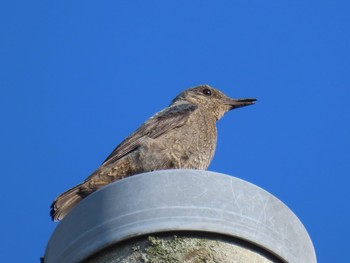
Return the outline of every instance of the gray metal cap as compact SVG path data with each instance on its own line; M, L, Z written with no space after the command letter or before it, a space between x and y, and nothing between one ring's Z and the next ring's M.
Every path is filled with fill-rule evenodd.
M291 210L274 196L262 189L252 184L232 176L201 170L164 170L136 175L111 184L90 195L76 206L58 225L48 243L45 254L45 263L78 262L111 245L124 240L141 235L169 231L201 231L217 233L242 239L257 245L290 263L313 263L317 262L312 242L303 225Z

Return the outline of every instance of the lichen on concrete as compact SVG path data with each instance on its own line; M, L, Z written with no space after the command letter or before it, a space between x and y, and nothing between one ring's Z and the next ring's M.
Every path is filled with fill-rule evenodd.
M199 236L158 235L153 235L143 238L145 239L131 240L115 245L95 255L86 261L86 263L149 263L230 263L234 262L257 263L262 263L281 262L259 252L241 245L223 240L203 237Z

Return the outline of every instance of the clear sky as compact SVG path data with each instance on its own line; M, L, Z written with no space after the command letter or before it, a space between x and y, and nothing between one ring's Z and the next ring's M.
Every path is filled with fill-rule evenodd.
M1 245L0 262L38 262L56 225L49 219L49 205L56 196L81 181L97 168L117 144L149 117L166 106L181 90L200 84L210 84L232 97L256 97L259 101L256 105L230 112L218 123L219 135L216 154L209 170L233 175L258 185L276 196L292 209L304 224L312 239L320 262L344 262L348 260L349 229L350 121L350 3L345 0L295 0L291 1L233 0L212 1L206 0L178 1L3 1L0 5L0 109L1 115L0 146L2 188L1 193Z

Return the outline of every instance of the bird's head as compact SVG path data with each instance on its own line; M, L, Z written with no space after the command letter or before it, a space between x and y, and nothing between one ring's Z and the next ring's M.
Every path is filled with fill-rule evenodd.
M204 109L213 114L218 121L226 112L236 108L242 107L250 105L255 104L256 99L252 98L238 99L233 99L227 96L220 91L211 87L208 85L201 85L196 87L188 89L179 94L171 103L177 103L188 102Z

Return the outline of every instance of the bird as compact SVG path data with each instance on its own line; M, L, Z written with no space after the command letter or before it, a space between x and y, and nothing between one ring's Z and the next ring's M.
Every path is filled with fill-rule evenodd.
M56 198L51 205L50 215L53 221L60 221L84 198L102 187L116 181L136 174L158 170L175 169L195 169L206 170L210 164L214 155L217 141L217 130L216 123L227 112L233 109L255 104L256 98L232 99L220 91L208 85L200 85L183 91L171 101L170 105L154 115L145 122L134 132L120 143L105 160L100 167L91 174L86 180L63 193Z

